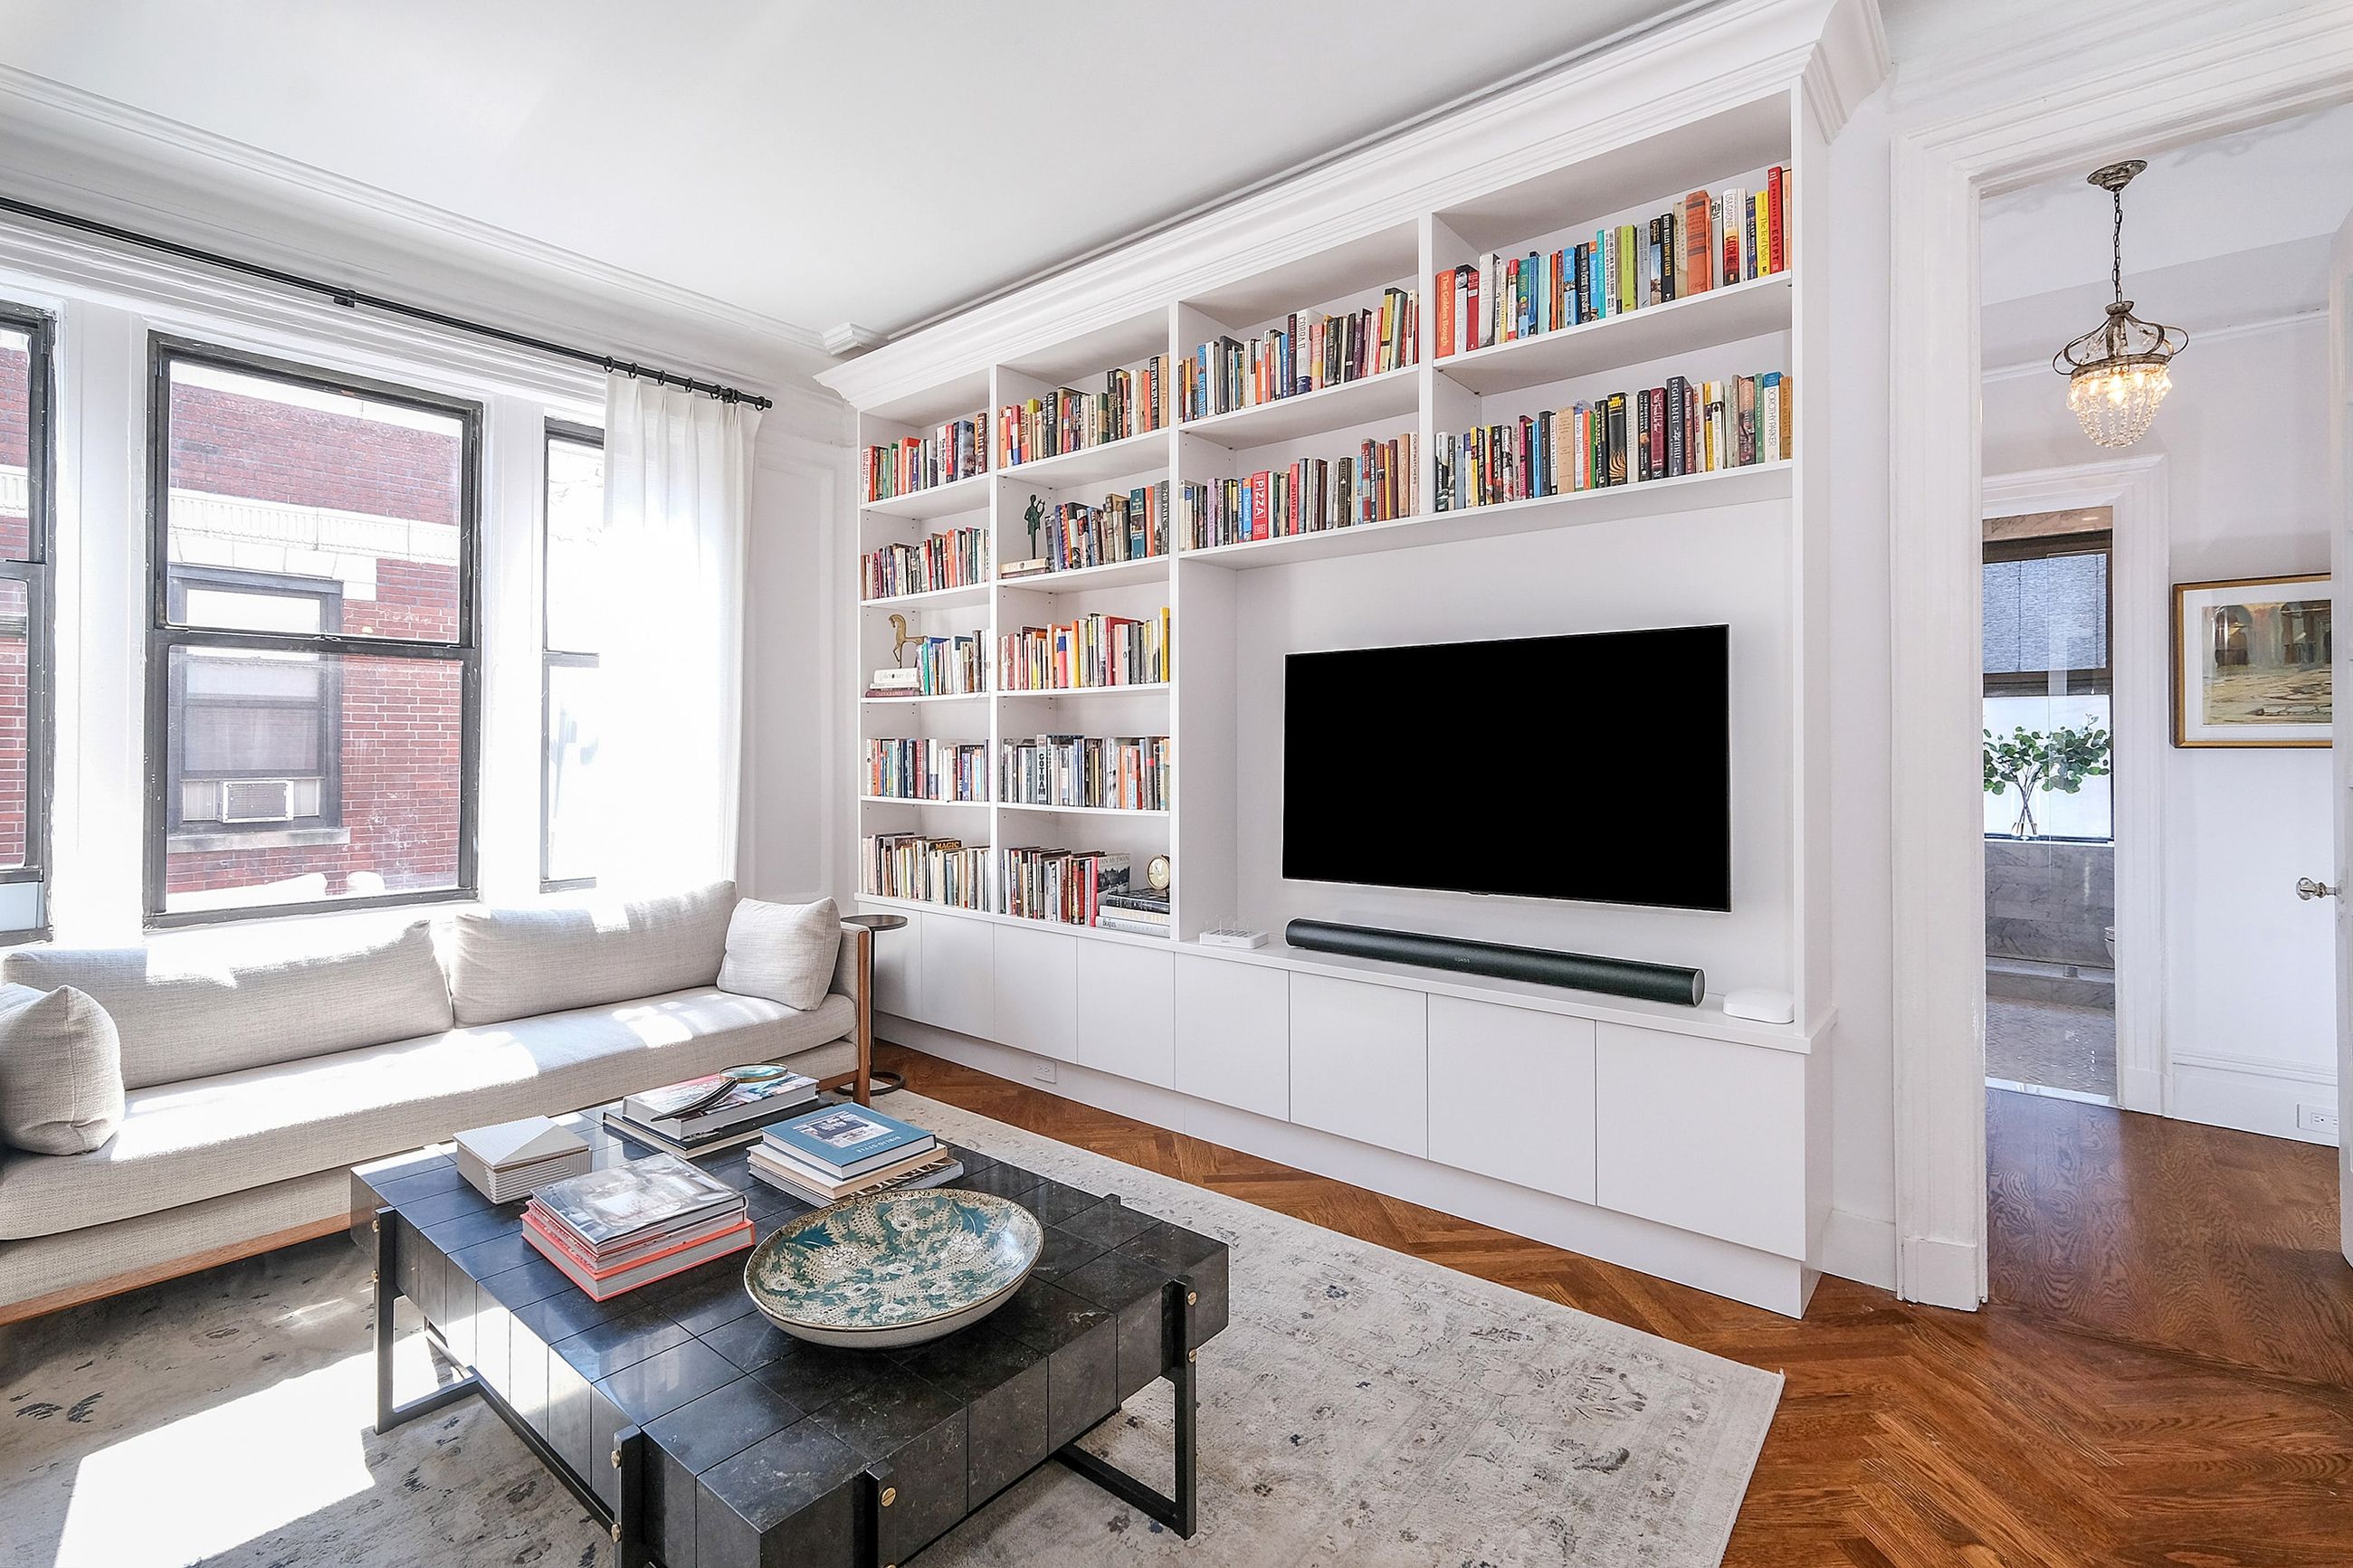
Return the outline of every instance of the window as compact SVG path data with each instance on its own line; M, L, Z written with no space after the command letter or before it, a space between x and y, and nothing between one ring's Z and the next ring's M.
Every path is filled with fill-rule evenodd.
M53 537L51 405L52 322L39 312L0 303L0 941L45 935L51 697L49 545Z
M2110 534L2105 511L1995 520L1983 550L1983 726L2000 740L2022 728L2040 734L2094 726L2112 732ZM2104 775L2085 779L2076 794L2037 791L2031 806L2042 837L2105 840L2113 836L2110 779ZM2017 832L2021 805L2013 789L1986 796L1985 831L1991 836Z
M598 742L596 701L606 592L598 552L603 528L604 454L600 431L550 421L546 429L543 563L543 812L542 879L544 890L592 886L595 879L595 769Z
M150 448L154 593L150 653L148 920L161 925L320 907L470 896L473 888L478 653L473 597L479 405L158 337L152 347Z

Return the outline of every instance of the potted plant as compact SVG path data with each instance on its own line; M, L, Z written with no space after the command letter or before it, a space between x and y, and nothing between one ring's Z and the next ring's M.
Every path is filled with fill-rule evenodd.
M2079 729L2061 726L2045 734L2019 725L2009 738L1997 740L1989 729L1983 731L1984 788L1989 795L1999 795L2010 788L2018 789L2021 805L2014 831L2021 840L2040 837L2031 805L2036 790L2077 794L2085 779L2109 773L2110 733L2094 723Z

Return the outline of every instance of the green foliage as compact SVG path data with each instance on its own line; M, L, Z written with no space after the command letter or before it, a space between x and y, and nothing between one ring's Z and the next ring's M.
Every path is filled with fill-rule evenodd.
M2045 734L2019 725L2009 738L1997 740L1989 729L1983 731L1984 789L1992 795L2015 788L2021 802L2017 831L2021 838L2038 836L2031 803L2036 790L2077 794L2086 778L2107 775L2111 747L2110 732L2094 723L2079 729L2062 726Z

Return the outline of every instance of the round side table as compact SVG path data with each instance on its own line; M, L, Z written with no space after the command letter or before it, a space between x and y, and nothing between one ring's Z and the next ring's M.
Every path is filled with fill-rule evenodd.
M869 942L860 977L860 1028L863 1037L872 1042L872 984L871 941ZM841 923L864 928L879 938L880 933L904 929L910 922L906 916L891 913L844 915ZM901 1090L905 1087L904 1075L892 1069L871 1068L867 1086L870 1098Z

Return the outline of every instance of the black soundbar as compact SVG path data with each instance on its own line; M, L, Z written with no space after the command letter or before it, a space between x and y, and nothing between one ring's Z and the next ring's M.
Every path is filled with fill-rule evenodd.
M1704 995L1704 975L1699 969L1419 933L1295 919L1286 927L1286 942L1297 947L1690 1006L1699 1006Z

